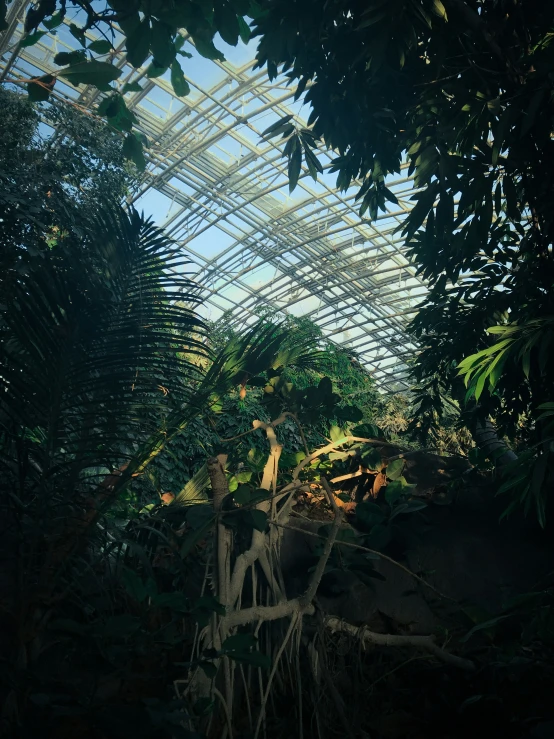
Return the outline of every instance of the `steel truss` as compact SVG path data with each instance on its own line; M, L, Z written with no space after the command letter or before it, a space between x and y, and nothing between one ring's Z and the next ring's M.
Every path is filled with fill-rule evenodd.
M186 98L175 97L168 76L148 80L145 69L135 70L126 63L122 38L116 38L115 63L124 70L119 83L137 79L144 88L130 97L128 106L138 118L138 129L148 138L147 169L130 201L153 216L190 256L195 280L206 290L205 313L214 320L224 314L230 325L248 325L262 308L311 317L328 338L351 349L372 372L378 384L385 392L407 389L407 362L418 350L406 332L406 325L427 289L406 257L402 240L395 230L409 209L413 185L404 168L400 176L386 183L400 203L373 222L359 217L354 197L360 183L341 194L334 185L334 176L327 173L332 159L324 150L316 152L325 172L315 184L304 167L296 190L289 195L286 163L282 156L285 141L261 139L261 132L284 115L293 114L298 125L306 125L302 100L294 102L294 90L279 78L270 83L264 70L252 71L253 45L235 49L218 42L229 61L209 61L199 56L188 36L183 48L194 55L182 65L192 93ZM16 0L9 6L8 29L0 39L0 69L6 81L16 84L57 69L52 59L57 52L78 48L67 27L77 19L68 17L63 26L30 47L18 49L26 3ZM53 96L94 112L103 95L94 88L75 88L59 79Z

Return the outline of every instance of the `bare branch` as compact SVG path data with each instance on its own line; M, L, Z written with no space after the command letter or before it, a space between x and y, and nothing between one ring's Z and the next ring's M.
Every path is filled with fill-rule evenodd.
M315 611L314 604L302 605L299 598L286 600L272 606L267 606L259 605L237 611L230 613L223 617L222 621L227 629L260 621L264 622L277 620L295 614L303 614L312 615Z
M326 540L323 552L318 562L305 594L301 597L300 602L304 605L311 604L315 596L323 575L340 527L342 522L342 513L337 505L333 494L326 479L322 477L321 481L335 516L331 530Z
M227 604L230 573L230 562L232 542L231 533L220 520L220 516L223 499L229 494L229 490L225 473L225 467L228 455L219 455L218 457L210 458L207 463L207 467L213 493L213 506L217 521L217 594L220 601L223 605Z
M237 557L230 581L227 605L233 609L241 593L246 572L251 565L257 561L266 544L266 538L265 533L253 529L250 548ZM270 446L270 453L263 472L261 488L269 491L276 485L278 462L282 449L278 442L275 432L274 427L285 420L285 416L281 416L270 424L257 420L253 422L253 427L265 430ZM268 514L271 507L271 500L265 500L256 505L256 509Z
M332 631L345 633L360 640L364 643L371 643L382 646L399 647L407 646L424 649L430 652L443 662L457 667L464 670L471 671L475 670L475 664L471 661L451 654L438 646L433 635L403 635L383 634L371 631L366 627L357 627L334 616L326 616L323 624Z

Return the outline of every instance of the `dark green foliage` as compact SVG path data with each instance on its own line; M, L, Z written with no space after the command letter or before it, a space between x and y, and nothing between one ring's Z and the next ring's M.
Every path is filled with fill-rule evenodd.
M286 315L283 319L282 325L288 336L287 340L290 344L312 346L317 349L317 368L305 367L289 367L284 374L300 388L304 388L309 384L317 384L324 375L331 379L334 388L344 400L361 408L365 418L372 418L379 403L379 396L370 373L360 363L355 352L325 339L321 330L311 319ZM226 315L210 328L210 338L215 348L222 346L236 335L235 330L228 328ZM259 310L260 318L270 321L270 311Z
M3 636L2 653L12 664L16 654L27 654L16 677L2 675L1 695L12 694L26 727L47 734L62 727L67 707L77 721L107 727L110 736L120 736L115 708L101 700L85 701L97 676L121 670L131 679L135 656L164 654L183 638L171 617L154 641L147 611L125 606L118 583L108 585L110 568L117 568L125 548L147 560L139 542L113 538L109 523L93 526L123 484L126 463L129 475L159 450L171 409L166 399L170 396L176 407L190 405L191 385L201 380L194 358L206 355L198 337L203 325L192 310L200 296L182 269L187 265L180 252L159 230L132 210L127 213L110 205L81 219L79 230L71 226L44 249L29 248L25 243L14 242L0 284L3 300L0 310L0 500L2 527L0 582ZM172 723L161 700L153 716L145 706L136 706L142 724L136 736L166 736ZM187 613L195 620L196 603L168 596L156 583L150 585L150 599L158 608ZM27 655L28 636L44 639L49 647ZM44 621L36 618L43 604L64 603ZM75 685L74 675L83 671L93 683ZM5 720L6 732L16 728L10 713Z
M1 259L11 259L23 243L29 248L44 249L49 244L55 244L59 236L70 230L82 235L83 212L93 213L98 211L104 202L118 203L135 181L136 173L131 167L126 166L118 137L103 125L65 105L44 105L39 111L21 95L0 87L0 101L2 105L4 126L0 144L0 203L2 210L0 229ZM46 138L39 130L39 112L54 130L50 138Z
M535 383L544 382L547 387L551 387L554 328L554 319L550 317L535 320L519 325L496 326L489 329L489 333L500 336L495 344L467 358L460 364L459 371L468 387L466 397L478 401L485 391L495 394L497 385L508 377L512 381L519 376L521 384L525 384L533 374ZM538 406L533 413L535 443L521 454L520 459L513 462L506 471L506 479L498 489L498 493L508 493L513 498L503 515L508 515L521 503L526 514L533 508L539 523L545 527L547 502L554 478L554 457L552 445L554 438L554 425L551 420L554 403L546 402Z
M314 181L317 181L317 174L323 172L323 167L313 152L317 145L316 137L311 130L304 128L297 130L291 122L292 116L287 115L264 131L262 135L266 140L282 134L282 140L288 139L283 152L289 158L288 173L291 192L296 187L301 170L302 156Z
M541 320L553 315L554 256L553 177L554 6L550 3L467 0L400 0L386 10L382 1L335 0L324 4L286 0L268 0L265 14L255 21L255 34L259 36L258 61L274 77L281 64L291 83L297 83L311 109L309 124L312 136L337 154L331 169L338 173L337 186L344 190L359 179L360 214L374 218L397 198L385 187L388 174L399 173L404 159L419 191L412 196L414 207L399 227L408 245L408 253L431 288L410 328L423 348L414 363L414 377L420 388L416 405L419 417L412 426L422 440L444 416L442 395L463 407L465 392L456 368L467 355L491 346L485 330L494 325ZM554 397L553 372L541 370L538 351L527 367L519 363L496 364L494 390L479 392L479 405L469 404L463 420L473 429L479 420L492 415L502 432L515 439L525 423L529 444L539 442L534 426L526 421L538 406ZM290 137L287 152L292 186L298 177L293 121L283 120L265 133Z
M186 96L190 91L190 87L184 77L183 71L178 61L174 60L171 65L171 78L173 87L176 94L180 97Z
M2 161L15 205L5 222L0 323L1 446L0 643L8 659L1 676L2 729L15 735L170 738L200 736L193 730L209 719L218 736L228 729L218 698L175 700L175 688L199 670L209 681L223 675L218 662L243 669L251 708L258 706L257 678L264 683L284 638L277 622L255 632L249 623L211 649L195 651L195 634L226 614L215 593L213 533L221 523L233 532L231 564L260 532L272 531L269 514L260 508L274 493L259 486L269 447L260 430L249 434L253 419L268 421L285 411L291 414L276 430L282 449L279 484L288 482L307 452L331 439L338 445L346 432L369 437L382 435L375 422L389 414L388 428L402 430L405 403L378 399L372 380L350 353L326 343L311 322L288 318L278 326L266 318L245 332L213 331L208 347L205 328L192 311L199 294L183 275L180 251L137 213L104 208L104 183L111 200L119 200L129 180L115 166L112 181L83 143L87 135L67 135L68 159L56 139L46 147L39 178L23 169L39 144L15 131L21 121L35 121L31 107L18 108ZM552 595L542 582L538 590L494 615L457 609L440 635L441 644L461 634L480 667L466 680L447 667L428 666L425 655L376 647L365 654L358 649L336 649L337 637L325 636L319 605L313 618L303 615L309 650L297 631L296 672L310 677L292 694L287 664L269 698L276 708L263 724L267 736L296 736L304 703L304 736L326 728L334 734L337 704L327 700L334 676L357 675L339 695L356 729L372 735L466 736L477 725L490 735L528 736L552 717L545 694L552 682ZM326 568L341 579L347 572L370 586L385 577L374 568L378 554L356 548L365 545L379 551L401 548L418 523L425 522L425 503L406 482L406 458L388 459L376 444L359 442L347 449L343 445L306 465L301 479L308 483L355 470L360 462L389 481L376 498L357 505L359 531L341 529ZM149 8L113 0L109 10L88 7L87 28L105 22L104 13L117 13L132 61L142 64L154 52L151 71L162 73L171 64L173 83L187 94L176 56L180 49L165 8L190 32L201 54L218 59L212 28L232 44L245 35L244 13L264 18L257 5L246 2L152 4ZM307 25L302 54L334 60L319 47L362 18L364 74L392 65L428 74L419 52L406 44L404 60L390 59L387 38L397 41L413 24L424 40L445 23L452 2L397 2L394 22L381 3L313 6L288 3L299 18L311 6L316 44ZM439 165L452 152L415 152L418 183L426 189L414 218L426 217L430 244L450 249L454 200ZM457 359L428 365L419 401L438 417L453 393ZM479 236L492 208L498 216L505 196L509 224L517 234L520 186L507 178L491 199L485 190L469 219ZM140 167L143 157L124 98L114 90L101 105L112 126L127 134L124 152ZM360 200L372 217L391 195L380 178L396 162L372 160ZM207 497L206 458L220 451L227 455L227 485L221 516ZM380 106L360 138L371 132L374 145L402 151L395 120ZM310 156L314 135L283 129L289 140L291 185L298 179L301 152L313 177L320 171ZM68 78L107 87L108 67L71 57ZM278 602L266 585L267 569L251 567L247 585L258 579L259 593L243 588L240 606ZM56 0L39 0L25 19L30 44L40 23L56 27ZM366 85L379 106L381 94L405 96L402 80L384 73L387 89ZM539 392L540 354L521 368L534 398ZM151 492L176 492L175 503L138 512ZM342 50L360 90L366 90L348 33ZM347 146L338 165L341 185L346 186L354 168ZM455 342L466 342L477 311L460 323ZM463 35L478 68L484 62L468 28ZM543 403L537 423L551 424L552 403ZM342 74L335 88L349 92L350 76ZM72 33L86 47L84 29L73 25ZM533 478L545 473L543 448ZM501 392L499 406L510 398L503 385L490 384ZM447 366L443 383L427 375ZM276 23L268 30L285 37L289 29ZM231 720L240 724L242 707L237 700ZM347 134L337 119L336 147ZM325 98L332 116L337 102L332 94ZM442 253L437 253L436 268L447 272ZM38 99L46 94L41 85L30 85ZM113 517L100 516L117 498ZM383 632L405 629L382 623ZM330 530L322 525L321 546ZM418 244L418 228L408 237ZM286 19L294 31L297 16ZM16 167L13 154L25 154ZM110 51L97 43L94 53Z
M255 331L263 343L268 338L263 350L245 360L249 339L228 329L226 318L209 328L210 345L214 351L227 353L230 367L238 360L241 368L230 377L231 392L223 395L211 414L204 413L168 444L165 451L149 468L149 475L155 490L177 492L208 457L223 449L231 452L230 468L243 463L257 475L261 470L255 463L256 456L266 454L267 442L262 432L258 431L227 445L223 440L234 438L251 431L254 418L266 422L278 416L282 410L293 411L302 423L306 440L311 449L328 439L330 426L336 423L344 426L372 413L378 405L376 389L368 373L344 350L323 340L319 328L309 320L287 317L280 323L278 332L266 317ZM276 428L277 437L284 447L284 460L305 446L296 421L290 418ZM144 481L134 484L144 490ZM244 386L243 397L240 388Z
M136 449L141 440L158 427L166 393L171 393L176 405L186 401L189 391L182 379L196 375L196 368L180 351L204 351L191 334L202 326L190 309L173 304L175 299L187 296L193 305L199 298L189 280L168 271L186 265L180 254L151 223L143 220L136 212L111 214L109 210L86 223L84 238L67 235L45 253L34 255L23 252L12 269L2 275L2 293L6 299L0 318L1 336L2 415L5 423L7 450L20 443L29 449L42 473L17 484L59 489L61 482L48 471L56 468L63 477L67 474L77 483L89 468L115 468Z
M305 96L312 108L313 134L340 154L333 167L339 172L339 185L346 188L354 177L365 179L359 195L363 202L381 206L396 199L385 188L384 179L390 172L399 172L404 151L408 153L416 185L424 190L413 197L418 202L402 227L421 272L435 286L428 310L444 301L447 281L456 283L460 273L482 271L476 300L476 283L446 293L452 311L460 312L460 301L476 306L466 323L479 332L494 310L517 309L514 293L527 295L527 313L552 279L548 245L551 241L552 217L548 210L553 183L543 169L551 157L552 105L548 100L554 63L553 48L548 30L554 22L552 6L534 3L505 15L504 3L456 2L449 11L436 2L397 2L394 13L385 12L380 1L369 3L335 1L320 9L317 4L272 0L265 15L255 23L260 40L258 64L284 64L291 80L313 83ZM436 322L430 312L423 312L415 329L419 333ZM525 260L526 270L515 271L514 259ZM501 281L508 288L505 294L494 294ZM469 63L468 38L473 49ZM493 222L493 199L497 210ZM534 209L535 221L527 216Z

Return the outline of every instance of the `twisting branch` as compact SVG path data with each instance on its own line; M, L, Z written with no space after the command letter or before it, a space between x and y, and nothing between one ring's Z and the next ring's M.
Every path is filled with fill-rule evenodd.
M274 606L260 606L228 613L224 619L225 628L241 625L257 620L275 620L293 614L313 613L313 602L342 522L342 513L326 480L321 480L335 516L331 531L324 547L324 551L312 576L306 592L301 598L284 601ZM235 605L241 590L247 568L259 558L266 541L265 534L253 531L251 548L237 558L231 581L228 604L231 608ZM271 446L271 453L263 472L262 488L268 490L276 478L278 458L281 448L277 441L273 427L277 423L267 424L260 421L254 421L256 426L265 430ZM269 501L264 501L256 507L266 506L269 511ZM292 482L289 489L293 490L297 487Z
M257 561L266 544L266 538L265 533L253 529L250 548L237 557L231 578L229 588L227 606L233 609L242 591L245 576L248 569L253 563ZM285 417L280 417L270 424L258 420L253 422L253 427L265 430L270 446L270 454L264 469L260 487L265 490L271 490L277 478L278 462L282 449L275 434L274 427L285 420ZM256 505L256 509L268 514L271 507L271 500L265 500Z
M257 429L258 428L253 428L248 430L231 437L225 438L219 437L219 441L223 443L227 443L231 442L248 435L256 431Z
M335 516L322 553L304 594L298 598L286 599L275 581L272 565L267 553L272 544L272 536L253 529L249 548L237 557L231 574L229 566L231 544L225 527L218 520L217 539L218 571L218 597L227 610L223 618L214 617L214 625L207 637L209 645L219 649L224 638L239 627L257 623L256 633L262 623L288 618L290 622L286 636L279 648L265 690L260 687L261 703L256 729L258 735L263 722L271 687L279 662L295 629L301 629L304 615L312 615L316 612L314 601L343 521L343 515L328 481L322 476L321 485ZM275 428L293 414L285 413L270 423L253 421L253 430L259 429L265 432L271 450L264 468L260 487L270 493L269 498L254 505L269 516L269 524L281 528L296 528L286 526L290 513L290 503L295 492L305 487L299 478L305 467L320 456L352 442L379 443L379 440L348 436L326 445L307 457L294 469L291 482L277 490L278 464L282 448L277 439ZM324 627L332 631L339 631L358 638L361 642L396 647L409 646L425 650L444 662L466 670L475 669L471 661L450 654L436 644L433 635L413 636L375 633L364 627L360 628L334 617L322 615ZM256 603L255 596L251 607L241 608L240 601L246 573L258 561L272 587L276 602L272 606L269 599L265 605ZM214 493L214 509L218 519L223 499L229 492L225 476L225 456L208 460L208 469ZM223 657L225 696L216 694L225 706L228 732L232 723L233 684L232 669L228 657ZM202 675L197 675L195 681L203 694L214 693L214 683L202 685ZM427 586L432 587L402 565L390 560ZM287 497L285 504L277 511L277 501ZM343 545L373 551L346 541ZM379 553L385 559L391 559Z
M207 468L211 483L213 494L213 506L217 521L217 594L222 605L227 605L230 570L231 537L230 532L219 519L223 500L229 492L225 471L227 455L219 455L218 457L210 458L207 463Z
M331 506L334 512L334 521L330 532L325 543L323 553L319 560L308 587L305 594L301 597L300 601L303 606L311 604L314 599L325 570L330 555L342 522L342 513L337 504L327 481L324 477L321 477L321 481Z
M296 479L302 470L315 459L323 455L334 451L339 447L351 442L374 443L378 443L383 444L382 440L371 438L366 438L351 436L346 436L338 440L330 443L321 448L304 458L297 466L293 472L293 478Z
M292 615L301 612L304 614L311 615L316 611L313 605L302 605L300 598L293 598L271 606L258 605L232 612L228 614L221 620L227 629L252 623L257 622L275 621Z
M475 671L475 665L472 661L451 654L437 645L433 635L403 635L383 634L371 631L366 627L357 627L334 616L326 616L324 620L324 626L334 632L342 632L361 640L363 644L370 643L382 646L397 647L407 646L424 649L432 653L443 662L468 671Z

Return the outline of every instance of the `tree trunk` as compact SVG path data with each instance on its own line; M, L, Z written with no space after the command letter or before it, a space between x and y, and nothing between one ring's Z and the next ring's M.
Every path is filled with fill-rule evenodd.
M486 454L489 458L494 459L496 466L500 468L504 467L511 462L515 462L518 458L516 454L512 451L504 441L500 439L494 426L488 418L483 422L478 422L472 432L474 440L478 448Z

